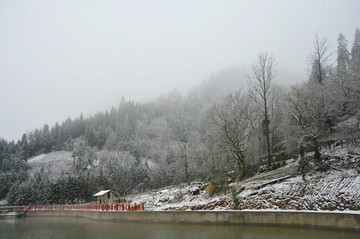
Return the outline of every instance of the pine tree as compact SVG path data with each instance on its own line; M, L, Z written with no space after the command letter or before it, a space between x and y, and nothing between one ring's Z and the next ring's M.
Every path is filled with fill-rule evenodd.
M342 108L342 113L345 115L349 109L349 105L351 92L353 88L350 71L350 53L347 48L347 41L344 36L340 32L338 40L337 61L337 68L336 66L337 74L335 79L336 87L338 91L338 97L339 107Z
M355 34L354 42L352 47L351 54L351 69L357 79L359 79L360 77L360 32L359 28L357 28Z
M54 140L53 144L53 148L56 152L57 151L61 149L62 143L60 141L60 126L57 121L56 123L51 129L51 138Z
M27 160L29 157L29 147L27 138L26 134L23 134L20 145L21 151L21 157L23 160Z
M337 73L338 77L343 77L347 75L348 71L350 58L350 54L348 50L347 49L347 41L345 37L340 33L338 38L338 42L337 61Z
M45 124L42 131L42 147L45 152L46 153L52 152L51 151L54 144L54 140L51 136L50 129L49 131L49 126L46 124Z

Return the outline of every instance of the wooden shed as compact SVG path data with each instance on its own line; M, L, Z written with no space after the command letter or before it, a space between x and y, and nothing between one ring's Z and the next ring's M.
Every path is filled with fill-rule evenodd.
M101 190L92 196L97 197L97 204L108 204L115 203L115 197L116 193L114 191L110 190Z

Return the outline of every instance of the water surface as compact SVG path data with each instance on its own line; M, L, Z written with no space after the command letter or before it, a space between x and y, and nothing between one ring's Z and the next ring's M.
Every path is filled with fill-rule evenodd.
M81 238L92 239L126 238L165 239L177 239L182 238L207 239L211 238L244 239L269 238L280 239L290 238L295 239L299 238L314 239L335 239L344 238L349 239L356 238L360 238L360 233L356 233L315 229L290 228L257 226L221 225L195 225L173 224L132 223L125 223L94 220L78 218L44 217L27 217L19 219L4 219L0 220L0 239L77 239Z

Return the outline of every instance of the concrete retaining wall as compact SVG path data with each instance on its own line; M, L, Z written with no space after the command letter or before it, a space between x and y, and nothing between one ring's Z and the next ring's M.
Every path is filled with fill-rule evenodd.
M169 211L154 211L132 212L113 212L91 211L47 211L27 211L25 215L28 217L38 216L51 217L78 217L99 220L107 220L119 222L137 222L160 223L169 223L214 224L227 224L250 225L292 226L301 227L325 228L330 229L356 231L360 232L360 214L342 213L301 212L275 211L183 211L179 212Z

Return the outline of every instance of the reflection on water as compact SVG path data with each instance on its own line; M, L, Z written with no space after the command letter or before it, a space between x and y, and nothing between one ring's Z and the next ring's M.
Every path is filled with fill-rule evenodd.
M0 220L0 238L13 239L19 239L23 238L30 239L75 239L84 238L88 239L129 238L147 238L151 239L188 238L200 239L217 238L225 238L230 239L235 238L240 239L273 238L279 239L286 238L294 238L319 239L360 238L358 233L333 231L310 229L302 229L271 227L227 225L194 225L172 224L129 223L124 223L92 220L77 218L57 218L49 217L45 218L33 217L18 219L6 219Z

